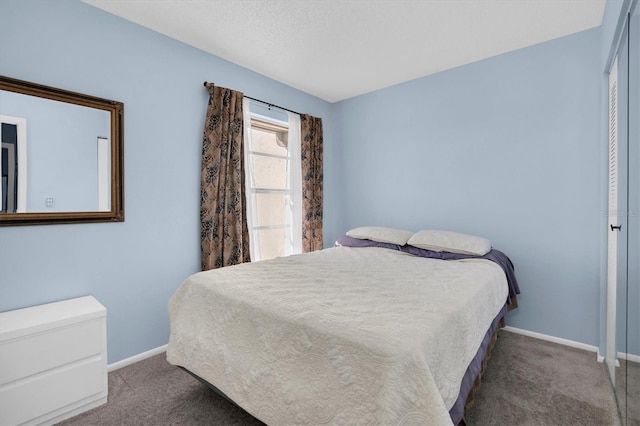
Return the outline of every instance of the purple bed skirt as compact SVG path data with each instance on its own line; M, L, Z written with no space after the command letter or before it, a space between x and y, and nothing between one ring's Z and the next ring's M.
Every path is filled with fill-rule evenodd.
M452 421L454 425L458 425L463 418L465 411L465 404L468 396L474 385L475 380L482 370L482 363L485 357L493 336L499 327L501 319L506 315L507 309L506 304L494 319L490 327L487 331L479 348L475 356L468 367L463 377L459 394L456 401L449 412Z

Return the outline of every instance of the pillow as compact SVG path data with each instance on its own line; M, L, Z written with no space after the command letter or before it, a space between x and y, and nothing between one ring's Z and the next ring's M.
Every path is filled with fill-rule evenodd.
M407 243L415 247L440 252L445 252L476 255L482 256L488 253L491 249L491 242L485 238L448 231L430 230L422 230L412 235Z
M412 232L398 229L382 227L358 227L347 232L347 235L354 238L362 239L366 239L378 242L388 243L401 245L405 245L409 239L413 234Z

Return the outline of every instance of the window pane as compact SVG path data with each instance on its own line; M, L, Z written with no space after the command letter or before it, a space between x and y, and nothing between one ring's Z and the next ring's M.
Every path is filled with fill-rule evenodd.
M285 213L285 206L286 194L262 194L258 193L256 196L257 226L284 225L286 220Z
M287 164L288 160L258 155L253 155L254 179L256 188L271 189L287 189Z
M260 248L261 260L284 256L285 234L285 229L267 229L263 230L258 230L260 242Z
M252 128L251 143L253 151L277 155L286 156L287 154L287 147L278 145L278 140L276 133L263 130L262 129Z

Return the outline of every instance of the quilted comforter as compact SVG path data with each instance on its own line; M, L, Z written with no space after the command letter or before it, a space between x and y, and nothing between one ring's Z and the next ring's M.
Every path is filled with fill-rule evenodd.
M194 274L181 284L169 302L171 329L167 358L170 363L184 367L214 385L256 418L273 425L312 424L452 424L448 412L458 396L461 380L493 319L504 305L508 292L505 274L496 263L479 259L448 261L424 258L382 248L337 247L311 253L240 265Z

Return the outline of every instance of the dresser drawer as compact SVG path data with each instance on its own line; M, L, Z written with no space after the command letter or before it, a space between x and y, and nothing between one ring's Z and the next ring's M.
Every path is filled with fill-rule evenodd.
M18 379L30 376L57 367L92 356L101 354L105 337L104 321L99 318L86 322L75 324L30 335L3 342L0 354L0 386Z
M90 399L103 393L107 385L106 380L106 368L105 361L100 357L96 357L66 368L55 369L29 379L15 382L4 386L0 386L0 425L17 425L37 418L69 405Z

